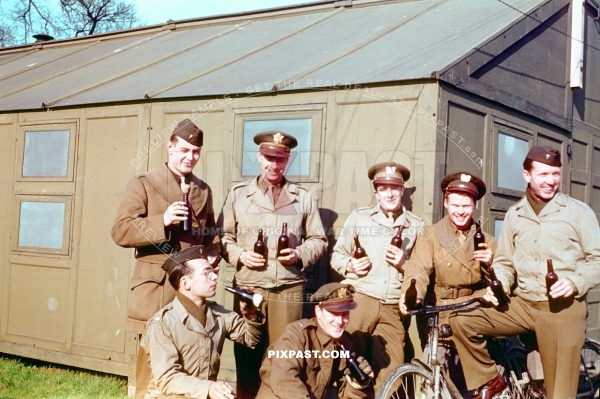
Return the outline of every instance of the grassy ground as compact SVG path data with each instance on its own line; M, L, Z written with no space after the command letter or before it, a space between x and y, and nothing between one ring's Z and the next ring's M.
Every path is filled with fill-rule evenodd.
M59 366L48 363L6 355L0 354L0 399L80 399L94 398L105 399L127 399L127 382L126 378Z

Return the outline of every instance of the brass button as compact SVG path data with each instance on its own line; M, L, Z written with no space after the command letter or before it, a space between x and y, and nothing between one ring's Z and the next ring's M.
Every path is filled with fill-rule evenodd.
M453 263L449 262L448 261L447 266L451 266L452 264Z

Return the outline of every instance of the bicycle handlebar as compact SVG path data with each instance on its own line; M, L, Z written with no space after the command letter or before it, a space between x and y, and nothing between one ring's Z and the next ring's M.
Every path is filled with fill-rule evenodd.
M443 311L454 310L462 308L476 302L480 303L485 302L483 298L473 298L464 302L454 304L437 306L428 306L424 308L416 309L408 311L407 315L411 316L421 314L428 314L439 313Z

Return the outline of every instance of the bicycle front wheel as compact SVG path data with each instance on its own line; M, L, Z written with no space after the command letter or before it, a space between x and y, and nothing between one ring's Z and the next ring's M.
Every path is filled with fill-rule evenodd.
M411 364L404 364L392 370L384 380L376 394L375 399L430 399L434 398L434 381L433 374L422 366ZM446 399L453 399L442 377L440 375L440 394L439 398Z

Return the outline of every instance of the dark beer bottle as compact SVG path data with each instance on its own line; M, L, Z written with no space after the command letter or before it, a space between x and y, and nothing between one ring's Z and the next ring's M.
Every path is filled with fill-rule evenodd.
M504 291L502 283L496 277L494 269L490 266L489 268L491 280L490 287L498 301L498 306L505 306L508 302L506 294Z
M550 300L551 300L555 299L550 296L550 290L553 284L557 282L559 278L558 279L558 275L554 272L553 265L553 263L551 259L547 259L547 265L548 273L547 273L545 278L546 282L546 286L549 299Z
M190 207L188 195L190 187L189 185L185 183L185 178L181 176L181 186L183 194L183 201L187 210L188 214L186 220L183 221L183 230L186 231L190 231L191 229L191 222L192 218L191 209Z
M281 253L282 250L289 248L289 238L287 234L287 223L283 223L282 232L278 239L277 252L277 257L282 256Z
M349 353L347 360L348 367L354 379L361 385L365 384L370 377L364 373L360 368L357 360L355 356ZM344 345L340 345L341 350L347 352L347 350Z
M367 256L366 251L362 247L360 243L358 235L354 237L355 244L355 248L353 256L355 259L359 259L364 257Z
M265 246L263 240L263 230L259 228L258 237L256 242L254 245L254 252L264 257L265 253Z
M411 279L411 281L410 285L405 294L404 302L408 310L412 310L416 308L417 302L417 298L416 281L415 279Z
M480 221L476 221L476 231L473 237L474 243L474 250L480 250L479 244L484 243L485 243L485 237L481 231Z
M402 247L402 237L401 237L404 226L400 226L396 234L392 239L390 244L393 246L394 246L401 249Z
M237 296L243 301L249 305L253 305L257 307L261 305L262 299L260 295L254 294L250 291L238 288L228 287L230 286L224 286L225 290L232 293Z

